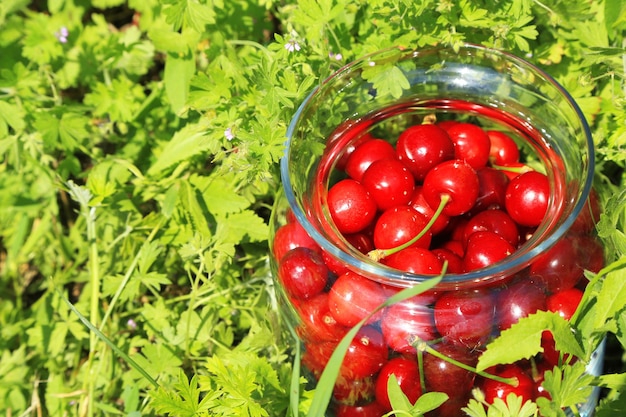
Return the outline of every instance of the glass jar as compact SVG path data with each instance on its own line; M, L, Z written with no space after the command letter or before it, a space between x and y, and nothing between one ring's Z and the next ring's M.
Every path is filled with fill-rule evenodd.
M603 265L603 248L593 232L600 207L592 188L594 169L594 149L589 127L574 100L553 78L534 66L508 53L474 45L463 45L459 50L441 46L417 50L390 49L374 53L343 67L319 85L299 107L289 127L286 153L281 162L282 190L273 210L270 236L271 264L283 316L303 345L302 368L314 387L332 351L350 328L365 320L346 354L327 415L382 415L390 410L385 386L392 372L411 401L426 391L444 391L451 398L431 416L456 416L471 397L472 388L479 387L489 396L489 379L439 360L432 350L473 367L487 343L520 318L539 310L555 310L553 299L568 292L574 294L566 303L570 308L585 287L584 269L596 271ZM468 165L478 178L459 188L478 189L470 209L443 210L440 222L427 227L428 243L411 244L435 255L440 263L433 271L403 264L422 255L417 251L394 256L401 261L393 263L391 254L373 259L374 249L402 238L377 239L376 228L400 228L403 216L380 220L387 211L406 211L406 206L422 215L420 231L429 220L424 206L437 211L437 204L416 205L418 190L434 190L441 179L427 180L436 163L421 170L410 165L421 157L399 150L401 134L416 125L433 125L453 140L453 154L441 160ZM515 242L502 243L470 242L471 231L490 229L483 224L467 226L480 212L495 211L513 216L512 183L527 172L540 173L548 188L539 221L522 219L532 210L522 204L515 216ZM542 370L558 362L548 333L544 335L544 354L490 371L511 377L519 367L535 386ZM411 199L406 199L407 190L395 195L386 173L395 172L393 167L381 165L379 175L362 173L377 160L400 160L412 176ZM447 269L440 282L430 291L372 313L392 295L438 275L444 264ZM511 138L520 156L517 162L500 162L494 152L497 134ZM489 137L489 158L471 162L481 145L459 126L476 126ZM349 220L341 219L335 204L356 205L364 188L368 203ZM386 142L355 161L360 145L382 140ZM601 348L588 365L588 372L598 374L602 361ZM583 416L590 415L597 400L597 391L579 409ZM334 185L349 179L350 185L332 194ZM470 246L490 249L473 251L478 260L469 260ZM459 181L463 174L455 173L444 181ZM430 351L416 348L421 341L428 345ZM391 234L411 233L392 229ZM372 198L377 205L367 206Z

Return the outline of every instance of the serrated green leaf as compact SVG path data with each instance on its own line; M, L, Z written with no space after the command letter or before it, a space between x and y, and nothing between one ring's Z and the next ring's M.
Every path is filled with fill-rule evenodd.
M544 375L544 381L542 385L550 394L551 398L546 401L537 401L542 415L550 415L556 411L565 409L586 402L592 393L594 376L587 374L585 365L579 361L571 365L565 366L563 368L555 367L551 370L546 371Z
M194 156L208 151L215 152L220 146L206 133L207 125L199 124L189 124L177 131L174 135L159 152L156 160L147 171L147 176L159 176L163 175L165 170Z
M250 206L251 202L235 190L235 184L230 176L224 175L225 176L213 175L208 177L194 176L190 177L190 182L199 190L202 195L208 211L215 215L225 216L231 213L241 212Z
M396 65L384 65L365 69L363 71L363 78L372 83L377 95L384 96L389 95L392 97L397 98L401 97L404 91L410 88L410 84L405 74Z
M178 381L174 384L175 392L171 392L166 390L161 387L155 392L151 392L152 401L152 405L157 412L162 413L166 413L172 416L183 417L197 417L205 415L210 407L214 396L208 395L201 398L198 383L198 378L195 374L189 380L182 369L178 373Z
M0 100L0 139L8 136L10 127L14 132L12 133L20 133L25 127L24 116L24 112L20 110L17 106L2 100Z
M540 311L523 318L502 333L486 346L486 350L481 354L476 369L482 371L498 364L507 364L516 362L523 359L529 359L542 351L541 342L542 333L546 330L550 330L554 337L557 349L562 352L572 354L577 357L584 357L584 351L576 339L571 329L569 322L553 312ZM513 345L516 349L510 349Z
M229 238L228 240L236 244L244 240L246 236L250 242L260 242L266 240L268 235L269 230L267 225L263 219L251 210L244 210L244 211L229 214L226 218L216 217L219 223L226 225L228 232Z
M626 267L611 271L603 278L601 290L597 297L597 304L594 309L595 329L602 329L606 325L607 321L615 319L616 315L626 309L626 285L623 284L626 282Z

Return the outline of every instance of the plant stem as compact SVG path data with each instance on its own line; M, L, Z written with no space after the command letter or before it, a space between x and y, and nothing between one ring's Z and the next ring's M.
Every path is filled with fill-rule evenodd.
M418 352L425 352L432 355L453 365L483 377L514 386L517 386L519 382L516 377L506 378L491 374L484 371L479 371L474 367L466 364L443 354L432 347L424 341L418 341L415 344Z
M84 210L87 221L87 237L89 244L89 270L91 290L90 308L90 321L97 327L99 312L100 284L99 265L99 256L96 238L95 207L84 206ZM95 375L92 375L93 369L93 361L95 354L97 338L95 333L90 332L89 347L89 353L87 369L88 385L88 400L87 407L88 416L93 416L93 403L95 391Z

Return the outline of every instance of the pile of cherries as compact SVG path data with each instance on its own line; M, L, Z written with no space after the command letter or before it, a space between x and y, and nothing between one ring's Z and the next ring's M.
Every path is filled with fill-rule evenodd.
M446 273L461 274L490 266L505 259L525 243L545 217L551 190L548 177L520 160L521 150L511 134L464 121L448 121L410 125L392 143L367 132L336 161L336 180L327 191L327 206L337 231L357 250L389 267L416 274L437 275L446 264ZM485 378L453 364L454 360L473 367L488 341L523 317L540 310L556 312L569 320L580 301L585 284L584 269L598 271L604 263L603 249L594 232L600 209L597 197L593 192L585 209L564 237L524 270L494 284L431 291L390 306L373 315L353 340L344 359L332 398L336 417L381 416L391 410L386 385L392 373L411 402L427 391L445 392L450 398L431 416L459 416L475 387L481 388L488 403L511 392L530 400L546 394L541 387L544 371L567 359L556 351L549 331L543 334L543 353L529 361L495 367L488 372L506 378L517 378L517 386ZM321 249L289 212L286 223L276 230L272 246L279 282L298 316L298 332L304 344L303 364L313 377L318 379L335 347L345 333L401 288L375 281L352 270ZM417 358L416 342L424 342L451 361L425 351L420 369Z

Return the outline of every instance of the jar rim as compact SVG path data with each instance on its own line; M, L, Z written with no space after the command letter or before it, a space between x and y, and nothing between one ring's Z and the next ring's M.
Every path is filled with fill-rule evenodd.
M487 277L491 280L505 277L522 269L532 260L555 244L570 228L583 209L591 191L595 166L595 153L593 140L590 128L582 111L570 93L553 77L535 65L509 52L474 44L467 43L453 50L456 52L463 51L480 51L498 56L505 60L526 68L543 78L546 83L558 93L574 112L578 120L586 148L587 161L584 181L581 185L580 196L573 207L570 215L541 241L521 254L516 255L517 251L501 261L487 267L460 274L444 274L440 286L463 286L474 283L483 283ZM439 46L408 50L397 47L381 50L364 56L343 66L328 77L308 94L294 114L287 129L285 152L280 161L280 174L285 196L296 219L323 250L346 264L348 268L353 269L375 279L383 276L385 282L400 286L409 286L432 278L432 275L415 274L391 268L378 262L358 258L339 247L327 238L314 226L301 206L297 202L289 169L290 151L295 132L303 112L324 86L348 71L380 55L394 51L417 57L421 54L442 51L451 51L453 47Z

